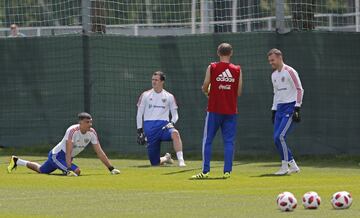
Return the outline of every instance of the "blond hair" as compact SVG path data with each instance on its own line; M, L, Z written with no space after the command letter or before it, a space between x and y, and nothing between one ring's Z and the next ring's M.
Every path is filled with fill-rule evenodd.
M275 54L277 56L282 56L282 52L278 49L276 48L271 49L268 53L267 56L269 56L273 54Z
M218 46L217 53L221 56L230 56L233 50L232 46L228 43L222 43Z

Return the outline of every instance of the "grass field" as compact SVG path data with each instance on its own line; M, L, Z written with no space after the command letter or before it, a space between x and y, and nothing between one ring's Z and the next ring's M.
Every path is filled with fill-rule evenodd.
M299 162L303 172L296 175L277 177L268 175L278 169L278 164L274 162L235 162L232 177L226 180L222 179L222 162L213 161L212 166L211 179L198 181L189 180L190 175L200 172L201 161L187 161L187 168L179 168L175 166L157 167L148 167L148 160L112 160L113 164L121 169L122 175L111 176L98 159L89 158L79 158L75 161L82 169L82 176L76 178L60 176L60 170L54 175L40 175L19 167L12 175L5 172L8 156L0 156L0 217L327 217L360 217L360 168L356 161L345 162L330 160ZM282 213L276 208L275 199L277 194L284 191L289 191L294 193L298 200L298 208L293 212ZM352 192L354 201L351 208L347 210L333 210L330 204L330 198L333 192L344 190ZM322 199L322 204L318 210L305 210L300 203L302 194L312 190L318 192ZM25 158L42 162L43 157L30 156Z

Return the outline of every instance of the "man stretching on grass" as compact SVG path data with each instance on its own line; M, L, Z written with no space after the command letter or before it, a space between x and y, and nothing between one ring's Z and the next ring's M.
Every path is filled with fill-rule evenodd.
M85 147L91 143L98 157L102 162L109 170L113 174L120 174L120 171L112 166L109 160L104 152L101 147L95 129L92 128L92 119L91 115L85 112L83 112L78 114L79 123L73 125L68 128L61 142L56 145L49 153L47 161L41 165L37 163L24 160L12 155L8 168L8 172L10 173L19 166L25 166L30 169L39 173L48 174L58 169L68 176L76 176L80 175L80 171L79 167L72 163L73 158L86 148Z

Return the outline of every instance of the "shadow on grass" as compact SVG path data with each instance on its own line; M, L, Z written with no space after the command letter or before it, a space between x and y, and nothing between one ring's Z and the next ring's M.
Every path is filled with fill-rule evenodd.
M225 180L228 178L218 177L209 177L208 178L204 178L198 179L194 178L190 178L187 180L196 181L211 180Z
M171 175L185 173L196 170L200 170L199 171L203 168L193 168L189 169L183 170L171 172L162 174L163 175Z
M144 165L133 165L135 166L130 166L128 167L137 168L147 168L156 167L160 167L158 166Z
M268 167L271 168L276 167L280 167L281 165L281 163L271 163L267 164L259 165L260 167L264 167L264 168Z
M202 170L201 166L200 168L196 168L186 169L170 172L162 174L163 175L171 175L185 173L192 171L198 170L198 171ZM233 166L237 166L249 164L249 162L237 162L233 164ZM222 164L217 166L210 167L213 168L223 168Z
M256 177L258 178L261 177L259 178L264 177L278 177L289 176L291 175L285 174L287 175L282 175L268 174L260 174L262 175L252 176L249 177Z
M14 174L19 174L23 175L28 174L35 174L48 176L63 177L69 177L71 176L66 176L66 175L62 173L58 173L42 174L31 171L28 172L16 173L11 173ZM79 174L81 175L77 177L80 177L96 176L103 176L106 174L89 174L85 173L87 174ZM74 177L73 175L72 177Z
M352 160L354 159L345 160L341 160L331 159L321 160L315 161L317 160L312 161L306 160L300 160L298 159L297 163L301 169L301 167L304 167L323 168L337 168L360 169L360 161ZM276 168L281 166L281 165L280 161L279 163L271 163L259 165L259 167L270 168Z

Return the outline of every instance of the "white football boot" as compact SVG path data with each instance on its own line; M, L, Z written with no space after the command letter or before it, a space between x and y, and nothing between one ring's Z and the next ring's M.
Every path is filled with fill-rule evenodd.
M288 162L288 163L290 167L289 166L289 170L288 174L297 173L301 172L300 171L300 169L297 165L294 159Z
M166 159L164 163L169 164L173 164L174 162L175 161L171 158L171 154L170 153L166 153L164 156L165 160Z
M183 161L179 161L178 163L179 167L186 167L185 161L181 160Z
M274 173L274 175L284 175L288 174L289 170L288 163L287 161L282 161L282 164L280 168L277 172Z

